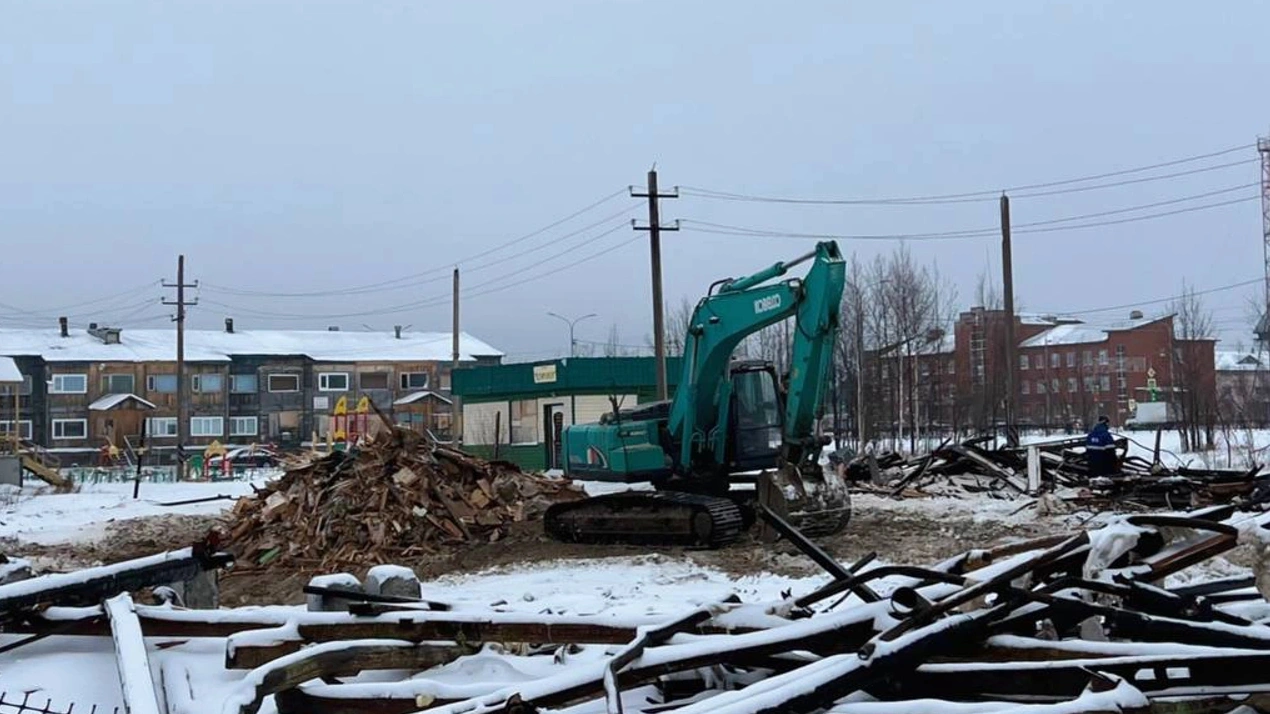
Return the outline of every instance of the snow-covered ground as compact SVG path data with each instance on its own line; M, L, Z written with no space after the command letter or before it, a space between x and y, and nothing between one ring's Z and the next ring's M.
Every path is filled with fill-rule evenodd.
M0 537L16 538L22 541L47 545L74 542L88 542L101 537L107 524L113 521L157 515L216 515L233 505L230 499L183 505L163 505L167 503L225 495L234 499L252 493L251 481L224 481L223 482L141 483L138 499L132 498L133 483L109 483L89 484L72 493L57 493L46 487L22 487L0 486Z

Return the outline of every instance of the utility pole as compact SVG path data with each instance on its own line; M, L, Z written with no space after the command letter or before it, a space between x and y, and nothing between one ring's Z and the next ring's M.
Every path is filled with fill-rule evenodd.
M639 192L631 187L631 197L648 198L648 226L639 226L632 220L632 227L637 231L646 230L650 235L650 247L652 282L654 346L657 388L657 400L668 400L665 354L665 344L661 268L660 231L679 231L678 221L672 226L660 226L659 205L659 198L679 198L677 187L670 193L658 193L657 174L655 166L647 173L647 192Z
M863 316L862 297L857 299L856 316L856 347L857 357L856 412L858 447L859 452L863 455L867 436L864 391L865 367L864 361Z
M463 417L461 399L454 391L454 382L460 361L460 270L456 266L453 271L453 304L452 323L453 321L451 384L451 413L452 442L456 445L462 445L463 428Z
M185 299L185 289L189 287L197 288L199 283L185 284L185 256L179 254L176 283L163 283L164 288L176 288L176 301L163 300L163 304L175 306L176 342L177 419L177 441L176 452L178 477L183 478L185 474L185 464L186 460L185 445L188 433L189 407L188 399L189 395L185 375L184 340L186 308L197 304L197 299L191 302Z
M1000 214L1002 241L1002 260L1005 319L1006 361L1005 369L1006 379L1006 395L1005 409L1007 442L1013 446L1018 444L1015 416L1015 406L1017 398L1016 383L1017 355L1017 345L1015 341L1015 314L1012 269L1010 206L1008 196L1003 193L1000 199Z

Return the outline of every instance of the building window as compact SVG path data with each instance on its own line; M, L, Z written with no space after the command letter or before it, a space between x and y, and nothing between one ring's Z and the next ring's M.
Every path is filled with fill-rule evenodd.
M1030 382L1027 380L1021 380L1021 394L1026 395L1030 393Z
M1124 356L1126 353L1126 347L1123 345L1117 345L1115 348L1115 352L1117 356Z
M54 419L52 422L52 439L82 439L87 437L87 419Z
M1097 387L1096 380L1092 377L1085 377L1083 381L1084 385L1084 389L1086 392L1093 393L1097 391Z
M1076 354L1073 350L1066 353L1066 366L1069 368L1074 368L1076 363Z
M1118 386L1119 390L1123 392L1127 389L1127 379L1122 376L1118 378Z
M291 374L272 374L268 376L268 391L271 393L288 393L300 391L300 379L299 375Z
M1099 350L1098 357L1098 364L1101 366L1107 366L1109 363L1107 350L1103 349Z
M359 374L359 388L362 390L385 390L389 389L389 373L385 372L364 372Z
M1030 359L1028 355L1021 355L1019 359L1019 366L1020 370L1025 371L1029 369L1029 365Z
M1076 377L1069 377L1067 380L1067 391L1070 393L1076 393L1078 390L1078 383Z
M1046 385L1044 381L1037 381L1036 386L1036 394L1046 394Z
M1083 353L1083 362L1084 366L1089 367L1093 366L1093 360L1092 351L1086 349Z
M193 392L207 394L223 392L223 377L219 374L196 374L192 376L191 388Z
M239 416L235 417L230 417L230 436L257 436L259 432L258 421L258 417L254 416Z
M427 372L415 372L411 373L403 373L399 375L400 379L400 388L404 390L423 389L428 388L429 381Z
M33 428L31 420L19 420L19 439L30 441L33 437ZM7 439L12 438L13 428L13 421L0 421L0 437Z
M451 390L451 374L447 371L443 371L440 375L440 389L446 391Z
M1034 359L1035 368L1039 370L1044 369L1044 355L1040 354L1035 355L1035 361Z
M223 417L215 416L217 417L192 417L190 420L190 437L218 437L223 435L224 431Z
M105 394L128 394L133 392L135 388L135 377L131 374L108 374L102 376L102 392Z
M148 392L165 393L175 393L177 390L177 380L176 375L153 375L147 376L146 384Z
M1060 380L1057 378L1052 378L1050 387L1052 393L1056 394L1060 393Z
M50 393L55 394L85 394L87 391L87 376L83 374L55 374L52 378L52 382L50 386Z
M319 373L318 378L318 390L325 392L348 391L349 385L349 377L348 373L339 372L341 373Z
M511 402L511 443L537 443L537 401L531 399Z
M1104 375L1100 377L1099 383L1100 391L1105 392L1109 392L1111 389L1110 377L1108 375Z
M258 390L258 379L256 374L238 374L236 375L230 375L230 392L234 394L255 394Z
M1050 364L1051 368L1056 369L1061 366L1061 355L1058 353L1051 353L1050 358Z
M23 379L19 394L24 396L32 393L33 380L31 375L23 375ZM2 385L0 388L0 394L7 396L11 396L13 393L13 389L12 385Z
M146 430L147 436L154 437L173 437L177 436L178 424L176 417L151 417L146 419Z
M951 375L955 374L955 359L949 359L946 364L946 373Z

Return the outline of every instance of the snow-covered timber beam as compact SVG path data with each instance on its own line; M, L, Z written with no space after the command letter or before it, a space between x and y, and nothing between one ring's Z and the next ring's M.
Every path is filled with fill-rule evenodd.
M160 714L159 704L141 628L130 595L123 593L104 601L104 609L110 621L125 710L129 714Z
M1264 675L1270 666L1270 653L1228 650L1210 654L1174 653L1170 645L1158 646L1158 654L1069 660L1058 662L1006 662L984 663L968 662L928 664L890 683L898 686L886 693L888 699L932 696L949 699L976 698L989 695L994 699L1042 701L1062 701L1078 695L1088 682L1089 672L1111 674L1124 679L1149 696L1198 696L1220 690L1245 693L1270 692L1270 683Z
M395 669L417 671L444 664L476 651L477 647L454 644L422 643L388 640L361 640L317 645L267 663L249 672L223 705L223 714L256 714L266 696L295 687L306 681L334 676L353 676L363 671Z
M83 605L94 604L121 592L186 580L205 570L226 566L234 560L230 554L211 552L204 548L195 546L98 567L83 569L69 573L45 575L5 585L0 585L0 617L21 610L50 605Z

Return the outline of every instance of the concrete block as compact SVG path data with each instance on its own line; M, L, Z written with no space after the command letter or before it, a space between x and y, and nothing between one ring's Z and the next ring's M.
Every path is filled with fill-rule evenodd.
M313 577L309 582L309 586L356 593L364 593L362 584L352 573L338 573ZM307 610L315 612L342 612L347 611L350 600L334 595L310 595L306 596Z
M416 575L411 569L395 565L380 565L371 568L368 572L365 581L365 592L369 594L418 599L422 597L421 585Z

